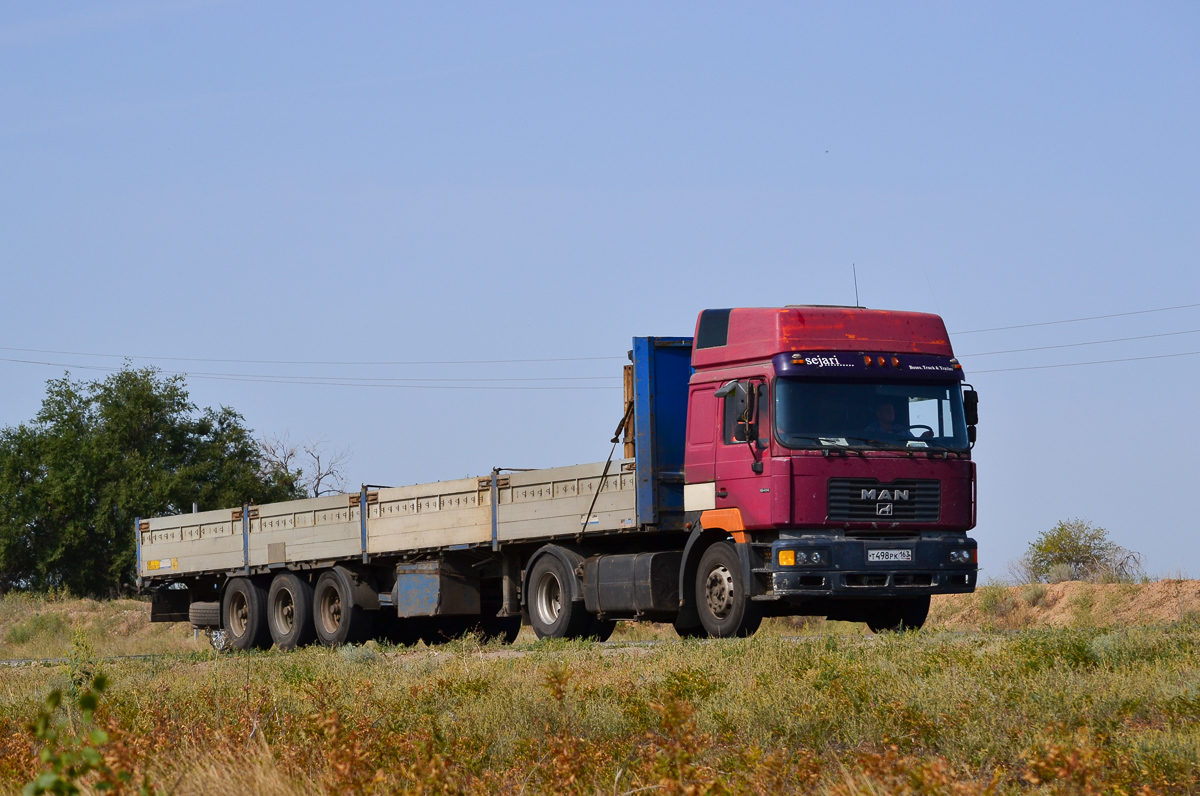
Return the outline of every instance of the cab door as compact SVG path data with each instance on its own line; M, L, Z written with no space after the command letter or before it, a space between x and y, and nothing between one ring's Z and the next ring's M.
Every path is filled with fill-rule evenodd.
M716 509L740 509L743 524L748 529L771 527L771 485L769 473L765 472L768 455L770 428L768 386L764 378L751 378L725 384L717 393L721 401L721 437L716 441L715 466Z

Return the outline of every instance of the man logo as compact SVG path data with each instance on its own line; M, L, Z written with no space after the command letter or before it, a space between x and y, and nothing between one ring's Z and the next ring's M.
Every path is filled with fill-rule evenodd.
M893 514L894 504L890 503L876 503L876 512L877 516L892 516Z
M878 490L872 489L870 490L862 489L860 499L864 501L874 501L909 500L909 489Z

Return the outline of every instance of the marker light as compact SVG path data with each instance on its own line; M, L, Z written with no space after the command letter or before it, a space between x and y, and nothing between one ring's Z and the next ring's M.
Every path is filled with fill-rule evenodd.
M873 358L869 355L864 355L864 362L866 366L871 366L873 363Z
M891 359L891 363L893 367L900 367L900 361L898 357L893 355Z
M955 370L962 370L962 366L955 357L950 360L950 364L951 364Z
M883 366L885 365L885 359L883 356L879 356L877 362L878 360L878 365L882 367Z
M795 550L779 550L779 564L782 566L795 566Z

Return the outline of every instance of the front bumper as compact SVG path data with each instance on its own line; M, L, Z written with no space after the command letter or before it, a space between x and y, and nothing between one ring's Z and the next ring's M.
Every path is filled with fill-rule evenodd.
M807 535L802 538L783 538L770 545L770 558L754 570L761 589L758 599L775 599L793 597L881 597L974 592L978 574L976 542L963 535L925 536L909 540L887 539L864 539ZM965 561L953 561L951 554L969 551ZM781 564L780 552L786 552L783 559L797 561L794 565ZM819 563L803 563L816 552Z

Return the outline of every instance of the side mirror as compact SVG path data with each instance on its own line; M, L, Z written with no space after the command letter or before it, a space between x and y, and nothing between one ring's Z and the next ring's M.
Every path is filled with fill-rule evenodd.
M978 414L978 394L973 388L964 390L963 395L964 417L967 426L973 426L977 425L979 421Z
M969 444L974 445L976 442L977 434L976 425L971 425L967 427L967 436Z

